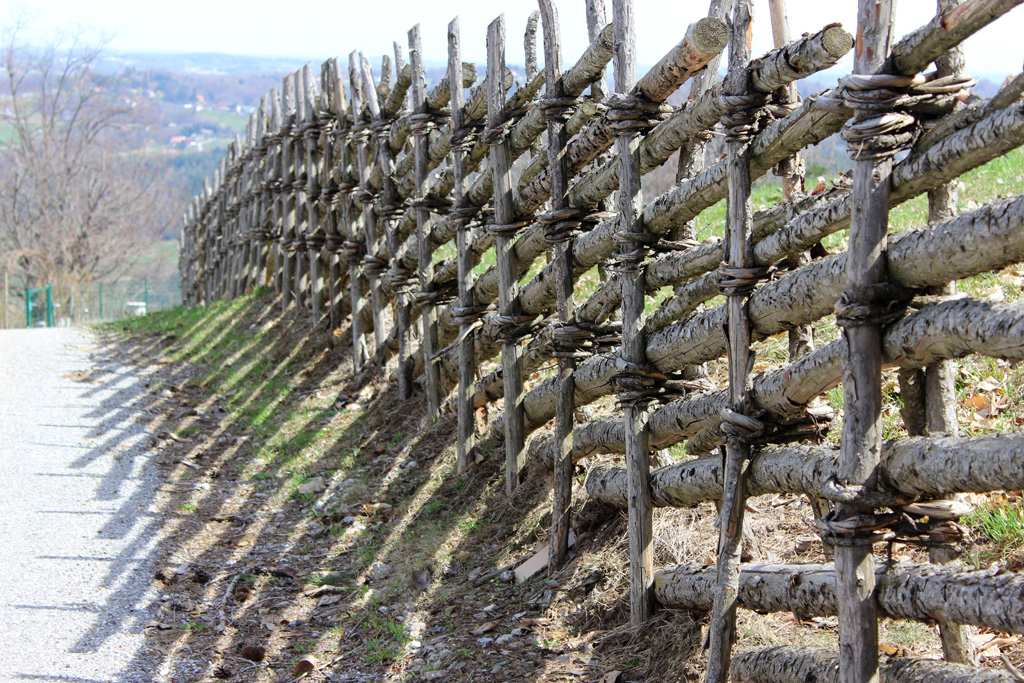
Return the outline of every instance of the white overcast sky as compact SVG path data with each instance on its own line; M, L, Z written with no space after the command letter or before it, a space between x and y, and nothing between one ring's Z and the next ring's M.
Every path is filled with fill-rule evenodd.
M518 0L487 1L473 0L340 0L306 3L272 1L179 0L167 4L139 0L15 0L0 11L0 22L6 30L17 13L27 11L36 30L44 32L81 26L112 37L108 47L113 51L203 52L290 57L300 62L347 55L353 49L363 50L377 62L377 55L392 52L392 41L399 41L407 53L407 30L419 21L426 60L446 61L446 24L459 15L464 59L480 63L486 62L486 26L501 12L506 13L508 63L523 63L523 32L527 17L537 4ZM707 14L707 0L635 0L639 64L652 65L682 37L688 24ZM968 70L977 73L1020 73L1024 56L1024 9L1017 8L966 42ZM840 22L855 34L857 0L788 0L792 36L817 30L831 22ZM584 0L556 0L561 15L563 54L570 64L586 47ZM898 0L896 36L901 36L926 22L935 12L935 0ZM755 0L755 55L771 49L771 33L766 0ZM610 20L612 0L606 0Z

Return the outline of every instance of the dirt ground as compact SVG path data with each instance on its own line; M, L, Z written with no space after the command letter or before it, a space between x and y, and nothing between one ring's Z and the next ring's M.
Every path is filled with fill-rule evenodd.
M589 503L582 485L586 468L612 459L594 458L577 469L572 525L578 538L565 567L552 577L544 571L519 584L511 572L545 543L550 525L550 476L535 465L511 498L505 495L501 444L483 440L475 463L463 477L454 475L455 417L448 412L433 424L425 419L421 392L403 403L384 373L353 375L347 338L280 315L265 299L253 299L215 320L214 313L108 334L107 344L161 366L146 408L164 476L160 505L166 521L161 561L153 579L160 594L161 617L147 625L148 642L162 660L158 680L179 683L205 681L699 681L702 675L704 615L663 609L642 629L628 628L628 545L624 513ZM757 498L750 503L755 559L774 562L824 562L809 503L801 497L780 495ZM715 508L656 511L656 566L715 562ZM781 644L836 647L837 618L800 619L790 614L759 615L740 610L737 648ZM880 633L886 655L942 656L936 625L885 621ZM1024 656L1019 637L975 632L988 666L1000 666L999 648L1019 665ZM894 559L926 560L923 550L896 547ZM975 544L964 551L980 558L983 548ZM998 561L1021 563L1019 552Z

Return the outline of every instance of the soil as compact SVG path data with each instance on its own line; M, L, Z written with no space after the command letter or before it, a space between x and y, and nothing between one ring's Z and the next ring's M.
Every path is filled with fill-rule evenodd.
M145 406L159 426L165 541L153 581L160 594L161 615L147 626L148 642L161 658L160 679L178 683L202 681L700 681L705 615L663 609L641 630L628 627L628 546L624 513L589 503L582 487L584 467L577 471L572 524L578 538L565 567L550 577L545 570L519 584L510 571L537 552L550 527L550 475L529 469L512 497L504 495L502 446L485 440L466 475L454 475L455 417L447 412L433 424L425 419L422 392L400 402L396 386L367 371L353 376L346 339L278 315L277 307L260 300L231 323L233 329L261 330L273 343L236 354L240 368L255 355L278 376L296 362L303 367L269 408L275 415L302 415L304 428L288 434L268 434L238 418L238 399L267 390L266 371L244 375L228 393L212 394L203 359L183 364L166 360L191 342L185 332L111 335L106 343L134 356L163 359L162 387ZM755 556L767 562L820 562L825 560L807 500L796 496L768 496L750 501ZM694 509L656 511L656 566L714 562L715 508L709 504ZM759 615L740 611L738 648L788 643L836 648L837 619L800 620L792 615ZM882 650L891 655L942 656L936 626L889 622L882 625ZM1018 665L1024 657L1019 637L997 643ZM896 558L927 559L923 550L896 548ZM278 459L264 463L254 456L275 442ZM980 634L985 643L1004 634Z

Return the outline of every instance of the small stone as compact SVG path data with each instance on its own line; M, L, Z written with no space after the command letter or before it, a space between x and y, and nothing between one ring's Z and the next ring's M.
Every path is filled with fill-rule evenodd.
M370 568L370 572L375 580L382 580L387 578L390 574L391 570L390 566L383 562L378 561L373 563Z
M482 638L478 638L476 642L480 644L488 644L494 642L494 639L489 637L480 637Z
M500 574L498 578L499 582L506 583L513 581L515 577L513 570L506 570Z
M510 634L505 634L500 636L495 639L495 644L501 646L507 645L514 637Z
M406 645L411 649L421 649L422 645L421 641L417 640L410 640Z
M522 648L523 644L519 641L511 640L505 644L504 647L509 650L517 650Z

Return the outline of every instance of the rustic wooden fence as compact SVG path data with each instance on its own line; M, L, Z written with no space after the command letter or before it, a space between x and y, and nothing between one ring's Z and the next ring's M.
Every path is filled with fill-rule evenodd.
M1024 359L1024 307L956 296L955 282L1024 260L1024 197L1009 197L956 216L953 184L958 176L1024 144L1024 75L1008 81L989 101L972 98L957 45L1022 0L939 0L935 18L897 42L891 38L891 0L861 0L854 72L832 89L800 101L794 82L832 65L853 47L853 37L836 24L790 41L781 0L771 2L775 51L751 60L749 1L712 0L709 16L695 23L653 69L636 79L631 3L614 0L613 23L606 25L601 0L588 0L589 49L563 73L557 14L551 0L540 0L545 69L536 66L536 14L528 25L525 81L517 84L504 62L504 18L488 27L486 79L461 61L458 20L448 26L448 76L427 90L417 27L408 34L408 64L398 43L375 80L368 60L352 52L346 82L336 59L292 74L270 93L185 216L180 256L185 302L194 305L272 284L284 307L308 308L314 321L351 328L355 369L392 368L404 398L420 383L433 417L449 402L458 416L458 470L475 456L474 408L503 399L503 412L490 433L505 453L507 489L515 489L529 459L555 469L551 566L566 558L573 464L595 453L623 453L625 466L591 468L585 486L591 498L629 510L632 620L642 624L656 604L712 611L706 680L780 681L1009 681L1010 674L976 667L960 624L1024 633L1024 576L946 565L964 507L953 494L1024 488L1024 437L1014 434L958 439L950 362L967 354ZM742 565L740 551L747 497L782 492L809 494L835 565ZM652 569L652 506L691 506L710 499L721 504L718 565ZM840 616L839 653L787 647L732 653L736 608ZM899 658L879 668L877 629L879 615L940 623L947 663ZM853 180L811 195L803 191L800 151L841 132L854 162ZM898 365L908 439L881 442L881 371ZM924 193L929 197L929 224L887 237L888 209ZM789 331L790 364L752 376L753 355L762 339ZM880 564L874 556L880 542L928 545L934 565ZM840 449L817 444L832 415L819 396L842 382L845 408ZM784 179L784 201L755 212L750 203L751 181L774 169ZM652 200L642 197L641 177L680 153L676 186ZM693 219L727 196L726 238L695 241ZM839 337L814 349L807 325L834 315ZM616 393L617 403L598 417L577 425L576 408ZM651 468L657 450L684 441L691 459ZM848 230L848 252L813 258L815 244ZM701 364L726 356L729 386L715 389ZM596 267L604 277L584 300L577 283ZM708 163L707 140L723 134L727 155ZM684 105L671 108L665 100L691 79ZM716 84L719 56L730 43L727 79ZM675 291L645 315L654 294L666 286ZM607 93L604 69L614 59L614 90ZM477 375L501 350L500 368ZM724 305L703 306L721 293Z

